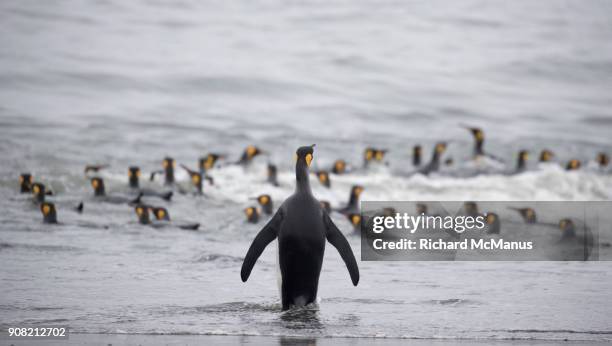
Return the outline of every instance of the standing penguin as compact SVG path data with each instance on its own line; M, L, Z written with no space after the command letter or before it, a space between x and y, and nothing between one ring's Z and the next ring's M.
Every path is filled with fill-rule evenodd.
M348 269L351 277L352 283L356 286L359 280L358 266L348 241L335 225L329 216L322 208L318 200L313 196L309 183L309 167L313 158L313 146L299 147L296 153L297 158L296 167L296 189L293 195L286 200L268 223L258 234L251 245L245 257L241 271L241 278L243 282L247 280L255 263L267 245L278 237L278 255L281 277L281 289L282 309L287 310L292 306L303 306L316 301L319 278L324 254L326 238L338 250Z

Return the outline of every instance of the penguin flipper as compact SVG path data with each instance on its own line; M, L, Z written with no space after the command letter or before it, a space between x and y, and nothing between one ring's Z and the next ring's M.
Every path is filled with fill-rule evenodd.
M255 263L267 245L277 237L283 217L281 210L279 209L275 215L257 235L253 241L244 259L241 271L241 278L243 282L246 282Z
M359 279L359 271L355 257L347 240L342 233L333 222L327 213L324 213L323 220L326 227L326 239L337 249L346 265L352 280L353 285L357 286Z

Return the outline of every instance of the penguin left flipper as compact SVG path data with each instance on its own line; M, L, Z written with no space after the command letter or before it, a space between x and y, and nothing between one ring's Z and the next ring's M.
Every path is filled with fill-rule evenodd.
M241 271L241 278L243 282L246 282L255 263L267 245L275 239L278 235L283 218L282 209L279 209L274 216L258 234L253 241L244 259Z
M346 238L333 222L327 213L323 213L323 220L326 227L326 238L338 251L346 265L351 277L352 282L354 286L357 286L359 279L359 270L352 250Z

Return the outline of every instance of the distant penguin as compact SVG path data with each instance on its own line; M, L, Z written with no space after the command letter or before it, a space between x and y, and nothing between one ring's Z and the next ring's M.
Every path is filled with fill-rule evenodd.
M32 198L34 203L39 204L44 202L45 201L46 189L45 185L41 183L35 182L31 184L32 194Z
M567 171L571 171L580 169L581 165L581 163L580 161L576 159L572 159L567 163L566 168Z
M179 223L171 222L170 216L168 210L162 207L152 207L150 208L156 220L162 222L167 222L174 226L175 226L181 229L188 230L197 230L201 224L197 223Z
M20 188L20 193L30 193L33 181L33 176L29 173L22 173L19 178Z
M354 185L351 189L348 204L344 207L337 210L337 211L343 214L347 215L351 213L360 213L360 196L364 189L361 185Z
M541 163L549 162L553 159L554 155L555 154L551 151L547 149L543 149L540 153L539 160Z
M417 203L415 207L416 211L416 215L422 215L420 214L427 215L428 213L428 208L426 204L422 203Z
M141 171L138 166L130 166L128 169L128 177L129 187L136 192L141 193L145 196L149 196L158 197L168 201L172 199L173 193L172 191L163 192L145 188L140 188L140 181Z
M331 171L335 174L339 175L344 174L347 172L347 162L341 159L337 159L333 164Z
M179 165L189 174L191 183L195 187L196 191L196 193L200 195L203 194L203 184L202 173L195 171L190 169L184 165ZM210 178L211 180L212 182L212 178Z
M172 157L165 157L162 162L164 177L164 183L167 187L168 186L174 185L175 181L175 179L174 170L176 166L176 162L175 161Z
M527 150L521 150L518 155L517 162L517 164L515 170L516 173L520 173L525 171L527 167L527 163L528 157L529 155Z
M338 250L349 271L353 284L357 286L359 279L358 266L348 241L335 225L327 213L323 211L319 202L312 194L309 182L309 167L313 159L313 146L301 147L297 150L296 173L296 189L294 194L283 203L274 216L255 238L246 255L241 270L241 278L243 282L247 280L255 263L267 245L278 237L278 257L281 277L280 277L282 309L287 310L293 306L303 306L316 301L320 273L322 265L326 239Z
M138 218L139 223L143 225L147 225L151 224L151 221L149 213L149 207L148 207L144 205L137 205L133 208Z
M353 227L354 232L360 233L361 231L361 223L362 219L361 214L353 213L347 215L346 214L347 218Z
M569 218L560 219L558 226L562 233L561 237L559 240L558 244L563 255L563 260L580 260L587 261L591 255L594 245L593 235L588 228L585 227L578 235L574 222Z
M253 206L252 206L244 209L244 212L247 219L247 222L252 223L257 223L259 220L259 212L257 208Z
M497 214L492 212L485 213L486 233L491 234L500 234L500 222L499 218Z
M244 151L239 161L235 162L238 164L244 166L248 166L256 156L257 156L264 153L261 149L255 146L251 145L249 145Z
M537 222L537 218L536 213L534 209L528 207L524 208L519 208L509 207L509 209L517 211L521 216L522 217L524 222L530 224L538 223Z
M124 196L118 195L107 195L105 188L104 180L99 177L93 177L90 181L92 187L94 191L94 198L99 201L108 203L117 204L121 204L126 203L131 204L136 203L140 200L141 194L135 199Z
M371 147L369 147L364 150L364 162L363 167L366 168L369 166L370 162L374 159L374 154L375 156L376 149Z
M263 194L255 198L261 207L263 212L268 215L272 215L274 211L273 204L273 202L271 196L267 194Z
M95 173L97 173L103 169L110 167L111 166L107 164L103 164L101 165L86 165L84 169L84 171L85 175L86 175L92 172Z
M464 128L465 128L471 132L474 138L474 142L473 155L474 158L485 156L484 147L483 149L485 137L484 139L484 133L481 128L474 127L470 127L464 126Z
M267 182L273 185L278 187L279 185L277 178L277 169L276 165L269 163L267 166Z
M437 172L439 170L441 157L446 150L447 145L443 142L440 142L435 145L434 150L431 161L425 166L419 170L419 173L427 175L433 172Z
M596 157L596 161L598 164L600 168L604 168L608 166L610 161L610 160L609 156L605 153L603 152L599 152Z
M422 157L422 147L419 145L415 145L413 148L412 158L412 162L414 167L417 167L421 165Z
M469 202L464 202L463 208L466 216L470 216L475 217L481 215L479 211L479 209L477 203L472 201L467 201Z
M318 181L325 187L330 188L331 186L331 182L329 172L324 170L320 170L322 171L315 171L314 173L317 177Z
M47 202L43 202L40 206L40 209L43 216L43 223L50 224L56 224L58 223L57 218L57 214L56 209L54 203Z
M208 153L205 157L201 157L199 160L199 165L200 173L204 173L214 168L215 165L218 160L224 158L224 155L220 154L212 153Z

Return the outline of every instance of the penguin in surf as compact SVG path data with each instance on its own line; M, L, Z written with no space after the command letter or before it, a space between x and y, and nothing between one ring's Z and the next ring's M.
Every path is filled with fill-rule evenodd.
M328 215L322 208L319 201L313 196L309 182L309 167L313 159L313 151L314 145L297 148L296 156L296 189L293 195L286 199L272 218L256 236L245 257L241 271L241 280L246 282L256 261L269 243L278 238L278 259L280 268L282 311L287 310L293 306L303 306L316 301L319 279L325 247L325 240L329 241L339 252L348 269L353 285L357 286L359 279L359 270L351 248L347 240Z

